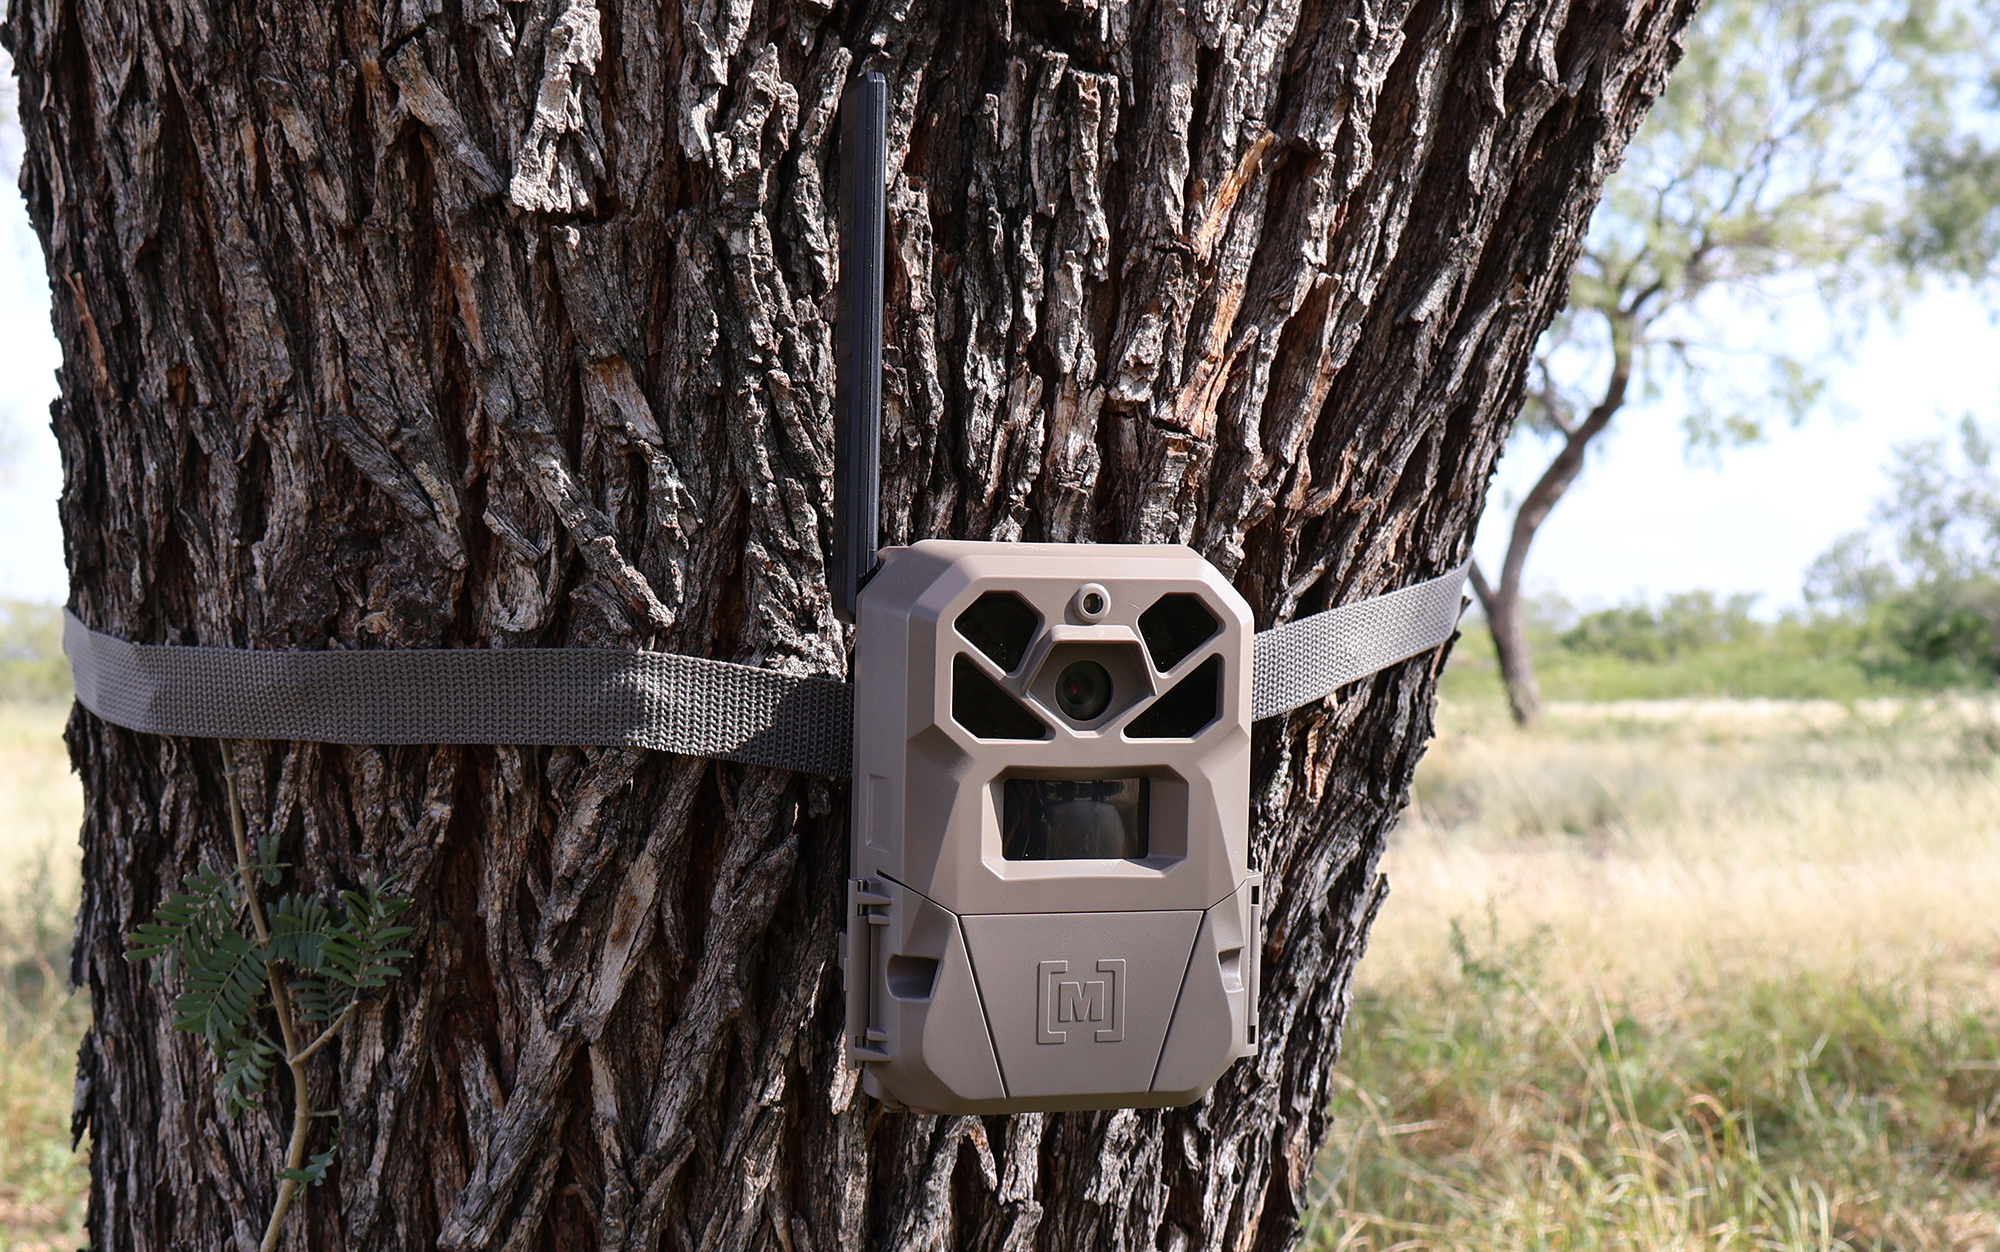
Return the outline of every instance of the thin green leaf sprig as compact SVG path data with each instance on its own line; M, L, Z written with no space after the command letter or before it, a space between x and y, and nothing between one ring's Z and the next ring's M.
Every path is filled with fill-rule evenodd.
M397 966L411 954L399 946L412 929L396 923L412 902L391 892L396 876L380 879L370 873L359 890L341 891L333 900L322 894L287 894L268 907L268 937L260 937L247 914L252 906L235 876L204 861L157 910L154 921L138 926L127 939L127 960L152 963L151 984L175 989L172 1028L202 1036L222 1065L216 1091L231 1114L253 1108L265 1093L276 1062L301 1063L330 1040L365 997L401 974ZM298 1022L321 1028L311 1042L290 1057L259 1021L260 1011L271 1001L273 974L281 974ZM276 886L289 866L276 860L276 837L259 840L255 872L266 886ZM299 1183L321 1182L333 1156L316 1156Z
M202 1035L222 1064L217 1088L226 1116L252 1108L265 1096L278 1061L285 1063L292 1089L292 1129L278 1173L279 1183L258 1252L277 1252L286 1217L302 1188L320 1185L336 1161L343 1130L336 1112L316 1112L311 1105L306 1062L336 1037L368 993L384 988L410 953L398 946L413 930L397 923L412 901L390 892L396 878L368 873L359 891L283 895L267 910L261 889L278 887L288 866L278 860L276 835L252 841L248 832L235 758L228 741L217 741L237 870L233 877L203 860L148 922L127 936L129 961L153 961L152 984L175 989L173 1028ZM308 1157L314 1122L334 1118L331 1147ZM265 1026L274 1020L280 1037L274 1041Z
M298 1186L317 1186L324 1182L338 1154L341 1144L341 1125L336 1121L333 1141L325 1151L311 1155L302 1167L285 1169L280 1172L280 1179Z

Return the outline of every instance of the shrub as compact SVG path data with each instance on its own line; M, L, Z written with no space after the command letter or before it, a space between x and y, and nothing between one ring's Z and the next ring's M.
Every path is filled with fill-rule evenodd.
M1992 684L2000 675L2000 579L1990 575L1931 578L1879 600L1868 617L1869 646L1866 658L1870 668L1910 685L1936 687Z
M1561 647L1582 654L1607 654L1638 662L1660 662L1718 646L1755 638L1764 633L1764 627L1749 615L1756 595L1740 594L1721 599L1712 591L1698 590L1667 595L1658 608L1644 602L1589 613L1559 637Z

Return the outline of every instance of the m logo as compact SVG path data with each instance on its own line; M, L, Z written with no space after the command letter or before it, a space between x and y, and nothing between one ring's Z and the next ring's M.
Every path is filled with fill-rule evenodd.
M1080 1027L1088 1023L1102 1023L1093 1031L1096 1042L1123 1042L1125 1035L1126 961L1106 958L1095 962L1096 978L1080 972L1078 978L1064 978L1069 971L1068 961L1046 960L1039 963L1040 1009L1036 1042L1046 1044L1064 1044L1068 1038L1064 1023Z

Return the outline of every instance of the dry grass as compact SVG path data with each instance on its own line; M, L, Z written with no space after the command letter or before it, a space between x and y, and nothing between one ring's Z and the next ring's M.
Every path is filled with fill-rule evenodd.
M1514 732L1495 705L1450 705L1386 864L1393 887L1360 973L1313 1242L1327 1248L2000 1248L2000 707L1963 700L1862 702L1665 701L1555 707L1537 732Z
M2000 706L1971 702L1664 701L1555 706L1535 733L1513 731L1496 707L1446 708L1387 867L1396 897L1377 927L1363 979L1380 984L1438 972L1449 965L1448 922L1496 907L1508 939L1546 930L1552 976L1644 997L1673 989L1686 972L1759 976L1783 970L1903 972L1916 963L1991 976L2000 938Z
M23 866L48 867L58 876L52 886L73 904L77 883L76 843L81 813L81 797L61 738L69 704L0 702L0 871L13 881Z
M87 1178L85 1155L71 1150L68 1130L75 1051L89 1017L86 998L66 990L66 964L78 888L76 844L82 801L59 737L67 705L0 703L0 881L12 886L0 889L0 1251L81 1247Z

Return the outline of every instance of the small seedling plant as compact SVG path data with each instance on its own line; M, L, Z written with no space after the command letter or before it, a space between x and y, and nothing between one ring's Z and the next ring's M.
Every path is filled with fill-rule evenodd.
M204 861L158 909L153 920L127 936L127 960L152 963L151 983L174 991L172 1028L201 1036L221 1064L216 1093L231 1116L260 1105L279 1061L288 1067L294 1099L293 1125L276 1199L259 1252L275 1250L282 1222L300 1187L322 1184L338 1154L338 1126L326 1150L306 1156L313 1120L338 1115L310 1108L305 1062L335 1039L369 994L398 976L411 928L396 923L411 902L391 892L395 880L370 874L359 889L319 894L284 894L266 908L261 891L279 886L289 865L279 861L276 835L250 841L245 829L233 760L224 748L224 773L237 861L233 875Z

